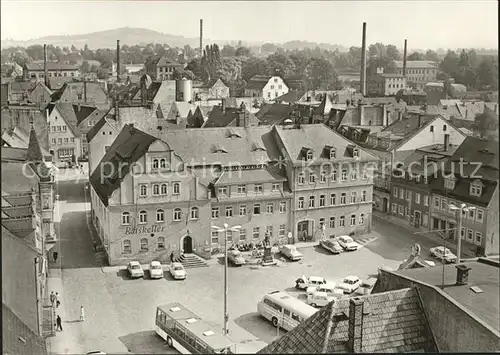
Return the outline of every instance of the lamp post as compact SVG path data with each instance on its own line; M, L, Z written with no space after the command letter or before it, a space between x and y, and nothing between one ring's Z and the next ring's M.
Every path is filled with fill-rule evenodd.
M228 325L229 316L228 311L228 279L227 275L228 267L228 259L227 255L228 249L227 250L228 235L228 231L236 231L242 228L239 225L231 227L226 223L224 223L224 229L217 226L211 226L219 232L224 232L224 273L224 336L227 336L228 332L229 332Z
M457 228L458 234L457 232L458 237L457 244L457 265L460 263L461 259L461 239L462 219L462 215L463 211L468 212L476 209L476 207L472 206L467 206L466 204L462 203L459 208L453 204L450 204L449 209L458 213L457 220Z

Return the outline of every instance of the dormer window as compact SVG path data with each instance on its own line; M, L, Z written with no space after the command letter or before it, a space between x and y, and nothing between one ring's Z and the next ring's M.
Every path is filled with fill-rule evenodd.
M309 161L313 159L313 154L312 150L308 150L306 154L306 160Z
M354 158L358 158L359 156L359 149L357 148L353 148L353 156Z
M332 160L336 158L336 150L335 148L331 148L330 151L330 160Z
M482 193L482 184L480 180L476 180L470 184L470 195L480 197Z
M453 190L455 187L455 180L456 180L454 176L446 176L444 182L445 189L449 190Z

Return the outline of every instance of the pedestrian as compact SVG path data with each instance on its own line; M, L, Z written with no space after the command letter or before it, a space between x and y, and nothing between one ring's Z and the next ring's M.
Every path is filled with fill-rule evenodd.
M55 296L56 302L56 308L58 308L61 303L60 295L56 292Z
M170 255L170 258L171 262L174 262L174 252L172 251Z
M53 253L53 258L54 262L57 262L58 257L58 253L59 252L55 251Z
M97 252L97 241L95 240L93 240L93 243L94 251Z
M80 311L80 320L82 323L85 319L85 315L84 308L85 307L81 306Z
M50 301L52 305L53 306L54 306L56 301L56 297L54 291L52 291L49 297Z
M63 330L62 325L62 321L60 316L58 315L57 314L56 322L57 326L56 327L56 332L59 328L62 331Z

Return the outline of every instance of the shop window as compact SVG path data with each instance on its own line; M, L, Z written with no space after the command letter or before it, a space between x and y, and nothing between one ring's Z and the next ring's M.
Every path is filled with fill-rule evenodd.
M141 238L140 241L140 250L143 251L148 251L148 239L146 238Z

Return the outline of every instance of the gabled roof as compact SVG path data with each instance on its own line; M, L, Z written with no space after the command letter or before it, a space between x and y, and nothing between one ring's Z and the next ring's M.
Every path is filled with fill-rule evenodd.
M64 103L58 102L56 103L51 103L46 106L51 114L55 107L61 115L72 132L76 136L80 136L80 131L77 126L78 122L73 106L73 104L69 103Z
M256 116L261 122L261 124L267 125L271 125L276 123L280 123L291 116L293 122L294 119L292 115L295 109L293 106L284 104L278 103L271 104L265 103L256 114Z
M362 317L361 326L362 330L359 334L359 339L361 343L361 352L373 353L382 352L392 352L396 353L409 352L435 352L437 349L418 294L416 289L405 288L397 291L392 291L353 298L344 298L330 303L285 334L258 352L264 354L297 353L349 353L353 352L349 345L349 318L355 316ZM363 312L350 312L351 302L363 302Z
M109 115L108 113L113 109L110 109L102 118L98 120L96 124L86 133L87 142L90 142L106 123L110 124L114 129L115 127L116 126L112 123L116 123L114 115Z
M246 89L261 90L262 90L272 77L273 76L265 75L255 75L249 80L247 84Z
M226 87L230 87L220 78L215 78L213 79L212 79L208 82L197 86L197 87L202 88L206 88L210 89L211 88L218 82L219 82L226 86Z
M161 56L162 55L155 55L148 57L145 62L150 62L154 63L158 66L164 67L165 66L175 66L182 67L182 64L178 63L177 61L170 59L165 55Z
M208 115L208 118L205 122L202 127L204 128L219 127L226 127L235 121L239 116L242 111L238 108L230 107L226 107L225 113L220 106L214 106ZM258 120L252 113L245 109L245 113L247 122ZM243 124L243 122L240 123Z
M92 106L81 105L73 104L73 110L75 113L77 120L77 126L78 126L90 115L95 111L97 110L97 108Z
M304 90L291 90L286 93L287 94L282 95L275 99L274 98L274 102L280 103L281 102L286 102L293 103L297 101L302 98L305 95L306 91Z
M328 94L325 94L322 99L320 105L315 109L315 113L319 115L328 115L332 109L333 107L332 101L331 100Z
M40 162L44 161L44 157L35 132L34 128L32 128L30 132L30 134L28 146L26 159L31 162Z
M27 150L29 143L30 139L28 133L21 128L17 127L12 127L12 128L3 132L2 137L2 143L8 146L2 149L9 147L17 149L25 149L24 156L28 155L27 154ZM48 151L41 147L40 147L43 155L46 161L51 161L52 155ZM20 153L12 153L18 157ZM3 158L3 151L2 156Z

